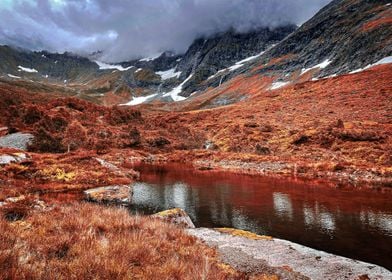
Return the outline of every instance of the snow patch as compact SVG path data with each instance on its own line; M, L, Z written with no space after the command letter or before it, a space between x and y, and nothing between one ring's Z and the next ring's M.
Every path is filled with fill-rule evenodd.
M120 71L128 71L130 69L134 67L135 66L132 66L125 68L124 67L120 65L108 64L103 62L97 61L94 62L99 66L99 70L109 70L114 69Z
M171 68L173 69L168 69L170 70L156 72L157 75L160 75L162 80L165 80L173 78L179 78L182 72L175 72L176 70L176 68Z
M317 68L322 69L326 68L332 61L328 59L326 59L326 60L310 68L303 68L300 75L302 75L309 71Z
M151 99L157 95L158 94L151 94L151 95L139 97L133 97L133 99L129 102L125 104L121 104L124 105L129 106L133 106L141 104Z
M8 77L16 79L21 79L21 77L10 74L7 74Z
M137 73L143 70L142 68L139 68L134 72Z
M175 102L180 101L182 101L188 98L179 95L182 91L183 86L193 77L193 74L190 75L190 76L179 85L173 89L169 92L166 93L162 96L166 97L170 96Z
M142 62L147 62L152 61L158 58L163 54L161 53L157 54L156 54L149 57L143 58L138 61Z
M291 82L285 82L277 81L279 82L274 82L269 89L272 90L278 89L283 87L289 84Z
M380 65L388 64L392 63L392 56L387 56L389 57L386 57L373 64L371 64L363 68L357 69L349 73L349 74L353 74L356 73L361 72L375 66Z
M227 68L219 70L218 72L208 78L208 80L213 78L217 76L219 74L226 71L230 71L228 72L234 71L242 67L248 62L253 60L265 53L265 51L262 52L256 55L249 57L237 62L233 65Z
M17 71L22 71L30 73L37 73L39 72L35 69L28 68L26 67L18 66L19 70Z

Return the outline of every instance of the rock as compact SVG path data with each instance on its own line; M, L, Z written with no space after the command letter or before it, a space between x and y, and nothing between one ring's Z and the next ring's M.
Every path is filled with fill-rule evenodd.
M204 145L203 147L207 150L217 150L218 148L218 147L213 141L209 140L207 140Z
M234 268L247 273L254 273L262 271L278 275L280 279L353 279L351 280L364 279L362 275L367 275L369 279L392 279L392 273L386 269L379 266L331 254L313 249L288 241L267 236L260 236L246 231L231 229L216 229L199 228L195 229L187 229L188 233L204 241L208 245L216 247L223 262L228 264Z
M131 186L125 185L115 185L111 186L102 187L91 189L84 191L85 198L90 201L101 203L106 203L121 204L130 205L133 192Z
M22 162L28 159L28 157L26 154L22 153L15 153L11 154L6 154L0 155L0 165L6 165L11 163L15 163Z
M161 219L169 223L171 223L184 228L195 228L195 226L187 213L183 210L179 208L175 208L168 210L164 211L154 214L153 217Z
M99 158L95 158L102 166L110 170L111 171L119 171L120 169L116 166L115 165L104 160Z
M22 150L27 150L28 145L30 144L34 137L32 134L26 133L15 133L0 137L0 147L8 148L12 148Z

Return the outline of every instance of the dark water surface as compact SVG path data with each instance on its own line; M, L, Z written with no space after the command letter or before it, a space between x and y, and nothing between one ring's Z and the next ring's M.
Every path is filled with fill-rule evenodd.
M392 191L383 192L372 190L356 190L352 188L333 188L313 183L285 179L212 172L198 171L179 164L172 164L163 166L141 165L134 168L141 172L141 181L134 185L133 211L149 214L175 207L183 208L187 212L198 227L233 227L288 240L320 250L380 265L392 270Z

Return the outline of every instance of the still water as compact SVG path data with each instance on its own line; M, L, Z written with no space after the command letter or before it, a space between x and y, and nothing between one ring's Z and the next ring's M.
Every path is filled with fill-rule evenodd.
M376 264L392 269L392 191L358 190L349 187L336 189L318 184L294 180L231 174L231 173L198 171L180 164L170 164L161 166L145 165L136 166L135 169L141 172L140 182L134 184L133 206L132 211L148 214L167 209L177 207L184 209L198 227L233 227L288 240L317 249Z

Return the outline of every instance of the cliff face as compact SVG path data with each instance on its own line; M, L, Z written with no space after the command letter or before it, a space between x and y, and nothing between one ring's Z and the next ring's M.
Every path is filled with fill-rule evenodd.
M352 0L348 1L334 0L291 35L269 51L261 58L260 63L267 63L272 60L286 58L278 65L273 65L264 68L258 73L266 73L270 71L278 71L289 73L303 69L308 69L324 62L324 66L317 76L325 76L346 73L359 69L392 55L392 7L389 0L372 1L368 0Z
M249 57L259 54L264 51L269 47L279 42L296 29L296 26L291 25L273 29L263 28L245 33L239 33L233 30L224 33L218 34L210 38L202 38L195 41L184 55L176 69L181 72L180 79L184 80L192 74L192 78L188 81L184 87L184 91L183 96L188 96L192 92L206 88L206 83L208 79L219 71L233 66L236 63Z

